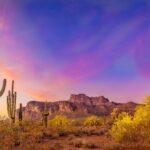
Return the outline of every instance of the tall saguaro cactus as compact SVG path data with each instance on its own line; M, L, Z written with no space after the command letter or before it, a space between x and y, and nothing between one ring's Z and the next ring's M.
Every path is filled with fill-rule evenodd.
M1 87L0 94L0 98L2 96L5 90L6 86L6 84L7 80L5 78L3 81L2 89Z
M19 121L19 125L22 126L22 123L23 116L22 112L23 114L22 103L20 103L20 106L18 115Z
M14 92L14 81L12 81L12 87L11 91L8 92L7 101L7 107L8 115L11 119L13 124L14 122L15 124L15 120L16 108L16 104L17 94L18 93Z
M49 113L47 104L47 100L45 103L43 114L42 113L43 119L43 123L46 128L47 128L48 120Z

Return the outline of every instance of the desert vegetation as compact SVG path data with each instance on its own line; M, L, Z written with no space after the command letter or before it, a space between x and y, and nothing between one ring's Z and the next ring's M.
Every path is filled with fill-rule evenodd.
M5 78L3 81L2 89L1 87L0 94L0 98L2 96L5 90L6 86L6 84L7 80Z
M148 97L147 102L147 104L146 105L138 106L135 111L134 116L128 115L130 114L124 113L125 112L119 114L118 119L117 117L112 127L112 131L111 129L112 136L116 141L121 142L128 142L126 143L135 142L145 142L149 143L150 141L150 100Z
M112 122L111 117L101 118L94 116L90 116L86 118L70 119L62 115L56 115L53 119L49 120L47 126L43 125L43 121L23 120L21 126L18 119L12 126L9 119L5 118L1 118L0 125L0 148L3 149L46 149L44 150L51 149L80 149L78 148L87 149L128 149L146 149L150 148L150 129L149 125L150 121L149 117L150 109L150 104L148 103L144 106L138 107L133 117L126 113L122 113L116 118ZM110 124L107 122L111 122Z
M41 112L42 120L24 120L23 115L22 105L21 103L18 112L18 117L16 117L16 105L17 95L14 91L14 82L13 80L11 91L8 92L7 101L7 109L9 118L1 117L0 120L0 149L4 150L8 149L9 150L16 149L26 150L30 149L35 150L39 149L46 150L57 150L68 149L72 150L79 149L102 149L106 150L137 149L150 149L150 97L147 98L146 104L140 105L136 108L135 113L131 115L125 112L120 112L116 109L113 110L110 116L96 116L94 115L83 118L68 118L61 114L56 115L51 119L47 118L50 116L47 105L47 102L45 102L44 110ZM1 92L3 93L6 85L6 81L5 81Z

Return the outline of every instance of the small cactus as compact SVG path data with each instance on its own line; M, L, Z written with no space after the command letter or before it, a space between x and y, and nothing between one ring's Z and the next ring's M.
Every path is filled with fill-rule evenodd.
M19 125L22 126L22 121L23 117L22 113L23 113L22 107L22 103L20 103L19 111L18 115L19 121Z
M14 122L15 124L15 120L16 108L16 104L17 94L18 93L14 92L14 81L12 81L12 90L8 92L7 101L7 110L9 118L11 118L13 124Z
M3 81L2 89L1 87L0 94L0 98L2 96L5 90L6 86L6 84L7 80L5 78Z
M48 119L49 113L47 105L47 100L45 103L43 114L42 112L43 122L44 125L47 129Z

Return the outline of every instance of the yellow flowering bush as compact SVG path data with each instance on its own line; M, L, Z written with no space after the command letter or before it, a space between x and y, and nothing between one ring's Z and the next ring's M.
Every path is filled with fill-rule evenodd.
M95 116L89 116L91 117L87 117L84 122L84 124L83 122L84 126L90 126L88 127L92 126L96 126L94 127L99 126L101 126L104 122L103 118Z
M63 129L67 127L68 127L69 123L69 119L66 117L62 115L59 115L55 116L55 118L49 121L50 126L52 126L58 128Z
M117 142L126 141L130 141L134 140L134 126L133 121L131 116L126 113L125 114L124 112L120 114L118 118L118 120L117 118L114 124L113 124L111 132L112 136Z
M134 120L133 120L138 130L137 130L139 134L140 137L144 140L149 140L150 142L150 104L149 102L144 106L142 106L138 107L136 111L134 116Z
M146 99L148 100L147 104L139 106L136 109L134 116L132 117L126 113L121 113L114 123L111 130L112 137L117 141L120 142L124 141L125 142L129 142L137 140L149 141L150 143L150 98Z

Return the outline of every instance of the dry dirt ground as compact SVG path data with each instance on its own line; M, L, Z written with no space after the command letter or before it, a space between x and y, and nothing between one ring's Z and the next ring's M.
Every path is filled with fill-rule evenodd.
M110 139L104 136L90 135L92 136L82 136L78 137L73 135L69 135L69 136L58 137L51 139L47 138L43 139L43 141L38 143L32 147L27 145L25 147L19 148L19 147L14 149L17 150L29 150L27 149L36 150L88 150L92 149L97 150L150 150L150 145L145 145L137 144L124 145L116 143Z
M72 150L81 149L79 150L94 149L100 149L104 146L103 145L107 143L107 144L111 143L111 141L109 142L107 139L107 138L99 136L88 136L76 137L72 135L73 136L65 137L66 138L62 137L61 137L56 140L55 139L50 141L47 139L45 139L44 143L48 143L46 145L52 146L52 150L53 148L56 149Z
M44 139L44 141L43 142L38 144L40 148L41 149L58 150L83 150L92 149L99 150L103 148L103 145L110 144L111 144L111 140L110 142L106 137L91 135L93 136L85 136L77 137L73 135L69 135L71 136L64 137L60 137L56 139Z

